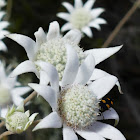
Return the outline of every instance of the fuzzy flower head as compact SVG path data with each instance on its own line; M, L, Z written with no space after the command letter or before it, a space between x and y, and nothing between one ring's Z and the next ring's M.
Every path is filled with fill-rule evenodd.
M24 113L24 108L23 103L21 104L16 108L13 106L10 108L8 110L5 120L7 130L8 130L14 133L19 133L17 134L24 132L22 131L26 131L28 128L33 122L38 113L35 113L30 116L29 110L25 112Z
M104 138L118 140L125 140L125 137L121 133L121 132L112 126L101 122L98 120L108 119L112 119L119 120L117 112L112 108L106 112L103 112L103 119L99 114L99 103L102 98L112 89L117 81L117 78L114 76L108 75L93 82L89 84L87 84L94 70L95 62L94 58L91 54L86 57L79 67L79 61L78 56L75 51L72 47L68 45L67 48L67 52L68 52L66 65L61 83L61 87L59 87L59 82L58 73L54 66L48 63L42 62L38 62L43 71L49 76L50 82L51 87L46 85L44 81L44 73L41 73L40 84L35 84L33 83L28 85L31 87L49 103L52 108L52 112L41 121L34 129L34 130L46 128L59 128L63 126L63 136L64 140L78 140L76 133L80 135L85 139L100 139L104 140Z
M0 0L0 51L7 51L7 46L3 43L2 39L6 37L4 35L8 34L10 33L6 30L5 29L7 26L8 28L9 22L5 21L2 21L2 19L5 14L5 12L1 11L1 8L6 5L6 2L4 0Z
M10 72L8 72L8 69L5 69L4 63L0 62L0 107L1 109L0 116L5 117L7 110L7 105L9 105L9 106L14 103L15 105L19 105L22 100L23 102L23 98L21 96L31 90L29 87L21 87L17 81L17 77L11 78L10 76L11 72L9 75L6 74Z
M100 30L100 24L106 24L106 21L98 16L105 11L104 10L103 8L98 8L92 9L93 4L94 6L95 0L88 0L83 6L82 0L75 0L74 8L70 3L66 2L64 2L62 3L64 7L68 10L69 13L67 13L61 12L57 14L57 16L69 22L62 26L62 31L66 31L72 29L77 29L86 34L87 36L92 37L92 33L90 27L96 28L96 29Z

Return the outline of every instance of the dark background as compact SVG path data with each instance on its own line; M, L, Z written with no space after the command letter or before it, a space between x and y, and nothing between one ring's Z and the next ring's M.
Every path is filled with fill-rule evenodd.
M120 117L120 121L117 127L124 135L128 140L140 140L140 77L140 25L140 9L138 9L124 26L118 34L114 40L109 46L114 46L124 44L123 48L116 54L102 63L96 66L118 77L122 87L124 94L122 95L118 93L117 87L114 87L111 91L108 96L114 101L114 108L118 113ZM10 21L9 31L12 33L18 33L23 34L35 39L34 32L38 30L39 27L43 27L44 31L47 32L48 30L49 23L55 20L59 22L61 26L66 22L56 17L56 13L67 10L60 4L64 1L60 0L9 0L7 5L9 17L5 17ZM102 7L107 10L100 16L107 20L108 24L106 25L102 25L102 30L98 31L95 29L93 29L94 38L84 37L79 45L85 49L100 48L118 23L132 6L135 1L127 0L97 0L94 7ZM28 131L20 135L14 135L10 136L6 139L13 140L62 140L62 133L61 129L55 129L39 130L31 134L31 129L28 129ZM6 38L4 41L8 47L8 53L4 53L0 52L0 59L5 60L8 64L12 64L14 68L21 62L27 59L25 51L22 47L11 40ZM32 113L35 112L40 112L40 116L38 116L38 120L49 114L50 110L47 103L41 98L36 98L31 105L27 106L27 109L30 109ZM19 76L19 81L26 85L29 82L38 82L37 78L32 74L26 74ZM67 1L73 4L73 0ZM6 7L3 9L6 10Z

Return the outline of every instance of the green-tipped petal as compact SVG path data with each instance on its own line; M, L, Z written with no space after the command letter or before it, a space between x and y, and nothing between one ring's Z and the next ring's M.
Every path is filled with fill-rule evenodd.
M30 111L29 110L25 112L26 116L29 117L30 115Z
M24 103L22 102L16 109L16 111L23 112L24 112Z

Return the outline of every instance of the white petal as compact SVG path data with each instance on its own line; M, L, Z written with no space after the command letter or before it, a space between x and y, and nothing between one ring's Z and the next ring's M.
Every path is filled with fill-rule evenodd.
M2 19L5 14L4 10L3 12L2 10L0 13L0 21Z
M99 135L94 132L91 132L83 130L77 130L76 132L82 137L87 140L106 140L101 136Z
M17 77L11 77L13 78L9 77L10 75L6 78L7 87L8 85L11 90L14 86L16 86L17 81Z
M35 48L36 44L35 41L28 37L20 34L10 34L5 36L7 36L7 37L13 40L22 46L25 50L29 59L30 60L34 60L35 52Z
M96 25L99 24L106 24L107 23L106 20L105 20L102 18L95 18L97 19L93 20Z
M82 0L75 0L75 5L74 3L75 8L81 8L83 5Z
M99 15L105 11L103 8L94 8L91 12L93 18L97 18Z
M97 80L96 80L91 84L88 86L89 88L93 93L94 94L96 95L98 99L101 99L103 97L113 88L117 81L117 78L114 76L109 76L111 75L107 76L106 76Z
M87 36L91 38L93 36L92 33L91 29L87 26L83 28L82 29L82 30Z
M69 23L64 24L61 29L62 32L64 32L73 28L71 23L67 22Z
M25 94L30 91L31 91L31 88L29 87L17 87L13 89L11 90L13 91L11 91L13 95L15 94L19 96L21 96Z
M23 62L18 65L13 71L10 75L10 77L14 77L21 74L29 72L34 72L37 76L38 78L39 76L39 74L34 63L32 61L28 60L27 60Z
M58 112L53 112L47 116L42 120L41 121L41 122L37 124L35 128L32 130L35 131L39 129L50 128L61 128L62 127L62 123L61 119L57 113Z
M13 103L17 106L18 106L25 100L21 97L13 94L10 95L12 95Z
M51 87L43 85L35 84L31 83L28 85L32 88L40 95L49 103L52 108L52 109L56 109L57 105L57 94L56 93Z
M97 29L97 30L101 30L101 29L100 25L93 21L92 20L89 24L89 26Z
M96 80L108 75L110 75L111 76L111 74L108 73L102 70L99 69L96 69L96 68L94 70L92 76L90 77L89 83L90 83L90 81ZM121 87L119 81L116 82L116 85L118 86L118 89L120 93L123 94L122 90L121 90ZM113 75L112 75L113 76Z
M92 55L88 55L84 61L79 68L78 73L76 79L74 83L79 84L77 83L85 85L88 81L92 74L95 66L95 61L93 56Z
M34 33L34 34L36 38L36 46L37 44L36 48L36 52L37 52L39 47L40 47L42 43L46 42L46 35L43 29L41 28L43 27L40 27L37 32Z
M101 48L93 49L85 51L85 53L86 55L91 54L94 56L95 60L95 64L97 65L98 64L112 55L119 51L122 47L122 44L121 46L106 48Z
M59 25L57 21L53 21L55 22L51 22L49 26L49 29L47 35L47 40L55 39L56 38L60 37L60 29Z
M1 109L0 112L0 117L1 117L5 118L8 110L7 107L5 108L0 108Z
M6 74L5 70L4 65L0 60L0 79L1 83L3 80L4 82L6 78Z
M65 125L63 125L63 140L78 140L78 138L74 131L73 130L73 129Z
M70 14L63 12L61 12L57 14L57 17L62 18L64 20L69 21L70 19Z
M69 13L72 13L74 9L74 8L71 4L67 2L63 2L62 5L67 9Z
M46 72L42 71L40 71L40 84L43 85L48 85L49 81L50 81L48 76Z
M86 10L91 10L91 9L95 2L95 0L89 0L84 4L84 8L88 9Z
M114 119L115 121L115 125L114 123L115 127L119 122L119 116L117 112L112 108L109 108L109 110L107 110L101 114L102 115L98 117L98 120L110 119Z
M126 140L126 139L120 131L114 127L110 125L99 122L95 122L92 126L91 125L87 131L89 130L90 132L94 132L93 131L102 136L108 139L115 140Z
M0 22L0 30L4 29L5 28L9 25L9 22L5 21L1 21L3 22Z
M67 61L64 72L62 80L62 87L73 83L76 77L78 71L79 65L79 60L76 52L70 45L66 45L67 53Z
M3 31L0 31L0 39L6 38L5 37L5 35L9 34L9 32L5 30L1 30Z
M59 90L59 78L58 73L55 67L52 65L46 62L40 61L36 62L36 64L40 66L43 71L45 71L50 81L51 86L56 92L57 94Z
M7 47L1 40L0 43L0 51L7 51Z
M82 36L80 31L76 29L72 29L74 30L70 30L63 38L69 40L71 42L77 44L75 45L79 44L80 40L81 40L81 36Z
M31 125L35 118L38 114L39 113L35 113L33 114L29 117L30 125Z

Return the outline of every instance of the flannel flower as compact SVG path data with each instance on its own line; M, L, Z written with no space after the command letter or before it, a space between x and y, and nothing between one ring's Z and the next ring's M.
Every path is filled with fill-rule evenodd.
M36 33L35 31L36 42L30 38L26 36L18 34L10 34L6 36L20 44L25 50L29 59L23 62L17 66L11 75L12 76L20 75L20 74L28 72L33 72L38 76L36 77L40 78L40 70L39 66L37 66L36 62L38 61L42 61L50 63L55 66L58 72L59 76L59 80L61 81L62 79L66 63L67 53L65 48L67 44L73 47L76 51L77 52L80 63L85 59L87 55L92 54L95 59L95 65L99 64L101 62L109 57L121 49L122 46L112 47L108 48L94 49L84 51L78 46L81 39L81 33L77 30L73 30L69 31L63 38L60 34L60 30L58 22L55 21L50 24L49 29L47 36L44 32L42 28L40 28ZM98 79L107 75L111 75L99 69L94 69L93 75L90 77L89 81ZM119 89L121 93L120 85L118 81L117 80L116 84L119 88ZM49 80L47 80L47 76L45 76L45 80L49 82Z
M118 79L114 76L108 75L93 82L88 85L87 84L91 76L94 71L95 63L94 58L90 53L80 65L79 67L79 62L78 57L75 51L71 46L67 45L67 51L68 57L61 84L61 88L59 88L59 78L58 73L54 66L48 63L42 62L38 62L38 64L47 74L50 80L51 87L47 86L45 82L43 82L44 78L44 73L41 73L40 84L30 83L29 86L31 87L49 103L51 107L53 112L44 118L34 129L34 131L39 129L48 128L61 128L63 125L63 140L78 140L76 133L85 139L91 140L95 139L96 140L105 140L105 138L115 140L125 140L125 137L121 133L121 132L114 127L110 125L101 122L98 120L107 119L114 119L118 121L119 117L116 111L112 108L111 108L102 114L104 117L99 116L100 110L99 103L102 98L112 89Z
M30 112L29 110L25 112L24 113L24 108L23 101L16 109L14 105L10 108L8 108L8 111L4 120L6 125L7 130L11 131L11 132L19 134L23 132L24 131L26 131L33 122L35 118L38 114L39 113L35 113L30 116Z
M30 87L22 87L21 88L20 83L17 82L17 77L11 78L10 77L10 73L8 76L6 73L6 69L5 71L4 65L1 61L0 64L0 115L1 117L5 117L5 116L7 112L7 105L11 106L13 103L18 106L21 102L22 100L23 102L23 98L21 96L25 94L26 93L31 90Z
M102 8L96 8L92 9L93 4L94 6L95 0L88 0L83 6L82 0L75 0L74 8L70 3L66 2L64 2L62 3L64 7L68 10L69 13L61 12L57 14L58 17L63 19L67 21L67 23L63 25L61 29L63 32L72 29L77 29L84 33L89 37L92 37L92 32L90 28L91 27L98 29L96 30L101 30L100 24L106 24L106 21L98 16L104 12L104 9Z
M6 37L4 35L9 34L9 32L5 30L4 30L9 24L10 23L6 21L2 21L2 19L5 14L5 12L1 11L1 8L6 5L6 4L4 0L0 0L0 51L7 51L7 47L2 40L2 39Z

